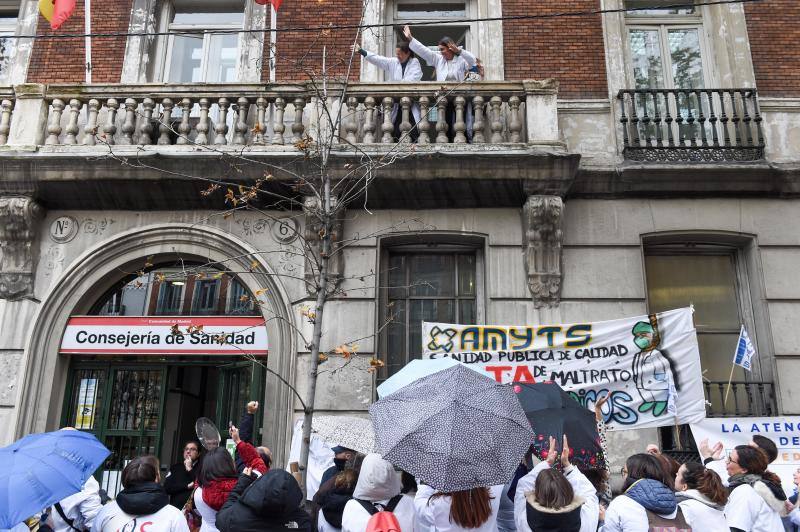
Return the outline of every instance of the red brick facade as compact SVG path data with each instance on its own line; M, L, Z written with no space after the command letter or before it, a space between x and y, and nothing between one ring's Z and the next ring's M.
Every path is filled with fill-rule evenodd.
M800 3L796 0L772 0L768 2L759 2L745 5L749 38L757 86L760 95L781 96L800 96L800 56L797 51L800 44Z
M560 82L559 96L563 98L595 97L604 98L608 95L601 15L574 17L560 17L514 21L503 21L505 79L532 79L555 78ZM570 2L559 0L502 0L503 16L538 14L549 14L567 11L589 11L601 8L599 0L574 0Z
M73 39L42 39L36 41L32 51L27 78L29 82L48 83L66 82L71 83L82 83L85 78L85 54L83 37ZM92 79L94 83L116 83L120 81L126 43L126 37L94 38L92 44L92 54L93 64ZM128 30L131 12L132 0L115 0L111 2L93 2L92 7L92 33L124 32ZM58 29L58 34L82 34L84 30L84 16L83 3L78 1L75 13ZM39 16L37 34L44 35L53 34L49 24L43 17Z
M276 77L278 81L294 80L307 81L310 75L317 79L320 71L323 45L327 47L326 63L330 75L337 76L345 75L347 63L350 57L350 46L354 42L357 30L352 29L292 32L290 31L278 33L276 49ZM360 19L363 1L359 0L287 0L282 4L278 16L278 28L315 27L329 25L356 25ZM360 73L360 56L357 55L350 71L349 80L358 81ZM269 72L265 68L262 72L262 79L268 79Z

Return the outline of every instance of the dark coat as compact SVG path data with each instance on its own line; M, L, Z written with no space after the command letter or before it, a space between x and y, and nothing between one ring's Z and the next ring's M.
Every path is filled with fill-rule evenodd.
M183 462L172 465L167 476L164 480L164 489L170 498L170 504L180 509L183 508L189 497L192 492L192 488L187 487L190 483L194 483L199 469L199 461L196 462L191 471L187 472Z
M342 524L342 515L346 504L352 497L354 488L338 488L334 488L326 492L320 497L319 502L321 509L326 521L335 528L341 528Z
M583 498L577 497L567 506L557 509L546 508L531 500L533 496L530 496L526 505L527 521L532 532L580 532L581 524L581 508L584 502Z
M145 482L124 489L117 494L116 500L117 504L122 511L133 516L144 515L149 515L157 512L169 504L169 498L162 486L154 482Z
M242 475L223 506L216 516L216 526L222 532L310 532L311 528L309 515L300 507L303 501L303 494L295 479L286 471L274 468L256 480L251 477Z

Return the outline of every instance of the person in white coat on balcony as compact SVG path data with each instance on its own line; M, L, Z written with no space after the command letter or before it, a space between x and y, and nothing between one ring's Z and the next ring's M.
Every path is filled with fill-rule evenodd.
M419 60L414 55L407 43L398 43L395 48L395 57L385 57L363 49L357 44L353 44L353 51L361 54L366 61L374 65L386 73L385 82L394 82L413 83L421 80L423 74ZM394 127L394 138L399 141L401 135L400 126L402 119L402 115L400 111L399 101L395 101L390 118ZM413 103L411 110L411 125L410 136L412 141L416 142L419 134L416 124L420 122L420 109L418 103Z
M464 81L470 69L478 63L474 55L460 47L449 37L442 37L438 44L439 51L435 52L414 38L408 25L404 25L403 32L405 39L409 41L409 48L430 66L434 67L436 72L436 81L460 83ZM447 100L446 121L448 125L448 139L453 142L455 135L454 125L455 121L455 108L452 97ZM472 136L472 118L471 105L467 104L465 116L466 128L466 135L469 140Z
M580 507L580 532L595 532L598 526L599 514L599 502L595 488L589 480L575 467L569 461L569 452L568 441L565 434L560 455L564 476L573 488L576 499L584 501ZM550 445L546 461L541 462L529 473L518 481L514 501L514 515L517 532L531 532L531 527L528 520L527 497L534 492L537 478L540 472L553 466L559 457L556 447L556 439L550 436Z

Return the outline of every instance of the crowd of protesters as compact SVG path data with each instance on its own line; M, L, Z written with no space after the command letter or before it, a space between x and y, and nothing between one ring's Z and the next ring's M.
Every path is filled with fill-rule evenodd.
M623 482L618 495L609 500L609 480L606 468L587 469L571 464L568 438L560 442L551 437L546 458L534 466L529 453L506 485L485 486L449 493L438 492L376 454L364 455L343 447L334 447L335 462L325 474L312 503L306 502L295 476L285 470L269 468L270 456L242 439L240 430L232 426L228 432L236 444L236 459L221 446L201 454L198 442L187 442L183 450L183 461L172 466L162 483L159 460L151 455L134 458L121 473L122 490L103 506L96 481L89 479L83 491L62 501L48 523L57 531L92 530L104 532L128 531L280 531L359 532L393 529L413 531L628 532L655 530L757 532L795 531L800 519L796 493L787 498L778 479L767 467L778 456L774 441L758 435L749 445L738 446L723 459L721 443L711 446L703 441L699 449L703 462L678 463L651 445L643 452L628 457L622 470ZM375 522L375 515L392 515L388 529ZM800 485L800 470L794 480ZM248 406L250 416L257 407Z

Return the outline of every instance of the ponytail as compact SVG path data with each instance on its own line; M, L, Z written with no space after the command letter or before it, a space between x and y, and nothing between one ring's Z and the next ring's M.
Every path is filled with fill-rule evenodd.
M774 473L768 470L761 474L763 479L768 481L778 486L781 486L782 482L782 480Z
M727 502L728 494L718 474L696 462L684 463L682 478L688 488L697 490L717 505L724 506Z

